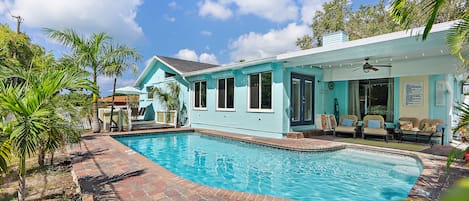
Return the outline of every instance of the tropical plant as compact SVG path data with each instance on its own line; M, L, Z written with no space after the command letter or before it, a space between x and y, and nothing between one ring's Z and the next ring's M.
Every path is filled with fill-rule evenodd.
M416 2L408 0L394 0L391 5L391 11L393 18L407 29L412 28L416 18L425 20L425 28L421 36L421 40L426 40L434 23L456 19L460 20L450 28L447 38L447 42L451 53L456 56L462 61L463 67L467 68L468 64L467 56L469 55L462 52L467 51L467 45L469 38L469 10L468 8L469 4L467 1L443 0L423 0ZM448 15L447 7L454 7L458 8L454 14ZM413 14L413 6L421 10L420 15L417 16ZM443 10L447 13L442 14Z
M135 58L136 54L135 50L122 45L113 44L112 38L105 33L94 33L87 37L79 34L73 30L69 29L61 30L45 29L48 34L49 38L53 39L65 46L70 48L72 52L69 57L73 58L74 62L79 66L90 71L95 88L98 88L97 81L98 74L100 75L112 72L110 69L122 68L122 67L126 66L127 59L131 58ZM100 125L98 117L98 105L99 89L93 93L92 106L93 117L92 118L92 128L93 132L100 132ZM113 75L118 75L117 74L115 70Z
M11 151L10 153L11 147L11 143L10 145L9 137L11 133L12 128L12 124L11 123L6 121L4 117L0 123L0 173L3 172L7 172L7 166L10 159Z
M167 109L168 110L175 110L177 114L176 114L178 119L176 123L179 125L180 121L180 104L179 100L180 88L179 84L176 82L168 82L167 85L167 90L163 90L162 88L158 87L154 88L154 91L150 93L155 93L161 103L163 103Z
M7 112L2 114L10 114L14 116L10 121L12 125L9 141L11 144L11 152L19 158L19 175L18 200L24 200L26 195L26 183L25 179L26 169L26 158L35 154L38 150L40 140L45 138L41 137L50 129L56 127L49 121L59 118L57 110L52 103L55 97L59 95L63 90L69 90L86 89L94 92L97 90L91 82L85 78L81 72L63 70L52 68L33 73L22 69L1 67L0 72L0 110ZM5 84L4 80L13 77L18 77L25 81L17 85L9 83Z
M126 46L120 45L121 46L115 45L117 46L116 50L112 50L113 46L110 46L111 50L108 51L113 53L112 58L106 66L108 66L103 71L104 75L110 77L114 77L113 90L112 95L112 99L110 125L110 130L112 127L112 118L114 106L114 100L115 92L116 88L117 78L122 76L124 72L131 68L134 74L136 74L138 70L137 66L133 63L129 62L132 60L136 62L142 58L135 49Z

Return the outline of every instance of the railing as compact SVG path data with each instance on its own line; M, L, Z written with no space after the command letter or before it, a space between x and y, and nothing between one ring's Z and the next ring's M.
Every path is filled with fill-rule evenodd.
M176 129L177 125L177 114L176 110L171 110L169 111L156 111L156 113L155 122L161 124L168 124L174 126Z

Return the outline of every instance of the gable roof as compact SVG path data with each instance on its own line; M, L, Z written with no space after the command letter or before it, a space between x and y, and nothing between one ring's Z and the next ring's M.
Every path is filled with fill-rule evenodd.
M139 76L134 84L137 87L143 80L148 74L153 65L157 62L161 62L162 63L180 75L196 71L199 71L211 68L217 67L218 65L211 64L198 62L179 59L169 57L161 56L154 56L151 60L146 66L142 72Z
M198 62L191 61L173 58L161 56L156 56L172 67L178 70L179 72L184 73L191 72L195 71L202 70L218 66L218 65L211 64Z

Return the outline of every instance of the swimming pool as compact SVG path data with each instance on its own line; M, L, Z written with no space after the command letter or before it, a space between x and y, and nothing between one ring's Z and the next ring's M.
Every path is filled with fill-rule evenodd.
M120 142L124 144L162 166L175 174L194 182L205 185L219 188L297 200L398 200L406 198L421 172L422 166L420 162L411 157L352 149L346 149L328 152L299 152L279 149L199 134L194 132L185 132L183 133L175 133L134 136L114 137Z

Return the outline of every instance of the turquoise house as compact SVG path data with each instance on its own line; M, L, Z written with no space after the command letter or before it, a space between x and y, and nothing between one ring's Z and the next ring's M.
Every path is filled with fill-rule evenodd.
M401 31L358 40L350 41L345 33L339 32L324 36L323 47L287 53L261 59L218 66L164 57L155 56L138 78L135 84L144 94L140 98L140 107L150 107L155 111L165 109L148 93L155 87L164 87L167 82L174 81L180 84L182 90L180 101L185 109L182 120L184 126L276 138L282 138L289 132L316 129L315 117L319 114L354 114L362 118L369 113L382 115L391 127L401 117L409 117L442 119L449 127L456 121L453 105L463 101L462 86L466 76L457 72L462 63L455 57L450 55L445 40L448 30L454 21L435 25L426 41L420 41L415 38L416 33L421 32L422 28L415 29L411 32ZM446 129L445 142L451 140L450 130ZM154 115L149 114L145 119L153 119Z

